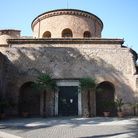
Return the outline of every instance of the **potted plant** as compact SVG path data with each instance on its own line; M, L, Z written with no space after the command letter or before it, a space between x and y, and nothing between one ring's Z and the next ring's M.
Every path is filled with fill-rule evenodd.
M136 100L134 104L131 104L130 102L131 108L134 108L134 115L136 115L136 108L138 108L138 98L137 101Z
M104 112L103 113L105 117L109 117L110 113L110 109L113 105L115 103L112 102L108 99L104 99L103 102Z
M9 107L9 98L7 97L0 97L0 117L1 119L5 118L5 109Z
M133 103L131 107L138 107L138 100L137 100L134 105Z
M33 103L33 99L29 98L31 97L24 96L22 97L21 98L22 112L22 116L24 117L28 117L29 116L29 112L30 108L29 110L31 104Z
M115 102L116 107L117 105L118 112L117 113L120 118L124 117L124 113L122 111L122 105L123 107L125 103L124 103L122 99L118 99L120 100L116 99Z

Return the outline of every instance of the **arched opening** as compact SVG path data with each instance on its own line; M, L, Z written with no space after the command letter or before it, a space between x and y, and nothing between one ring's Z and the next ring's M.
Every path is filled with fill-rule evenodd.
M89 31L85 31L83 35L85 37L91 37L91 33Z
M62 37L73 37L72 31L69 29L64 29L62 32Z
M111 100L109 101L114 102L114 95L115 91L114 86L113 84L107 81L101 83L96 87L100 90L96 92L96 115L99 116L103 116L104 109L103 100ZM109 111L111 116L116 115L116 113L117 109L114 107L110 108Z
M48 31L46 31L43 35L42 37L45 38L50 38L51 37L51 33Z
M21 87L19 91L19 95L18 110L20 116L21 116L23 112L29 112L29 115L32 116L39 116L40 114L40 93L35 91L34 90L34 82L28 82L24 83Z

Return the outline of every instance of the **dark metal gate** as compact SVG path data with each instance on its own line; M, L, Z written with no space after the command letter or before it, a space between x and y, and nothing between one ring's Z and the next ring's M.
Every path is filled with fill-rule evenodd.
M76 86L62 86L58 88L60 89L59 92L59 98L58 102L59 100L58 105L59 105L58 110L59 116L73 116L78 115L78 87Z

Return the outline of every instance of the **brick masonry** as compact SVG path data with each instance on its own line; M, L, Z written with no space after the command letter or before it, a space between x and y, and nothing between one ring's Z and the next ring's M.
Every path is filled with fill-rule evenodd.
M133 54L129 48L104 48L100 47L96 48L90 48L91 45L89 45L89 48L83 48L79 45L74 48L72 44L70 47L51 47L47 46L43 47L39 47L37 44L36 47L31 47L31 44L28 48L26 43L21 45L16 45L15 47L5 48L1 48L2 53L6 55L11 62L15 67L16 71L16 75L11 74L9 77L9 82L17 86L12 89L15 89L13 93L17 93L14 95L18 96L18 92L20 87L26 82L30 81L35 82L36 78L39 73L46 72L50 72L55 79L65 79L69 78L74 79L90 76L96 78L97 84L104 81L108 81L114 84L115 88L115 96L118 98L122 98L128 102L133 102L135 98L136 84L136 79L134 74L136 73ZM11 87L10 90L11 92Z
M22 85L28 82L36 82L37 76L41 73L47 72L52 74L53 79L60 80L78 80L84 77L89 76L96 79L97 84L100 84L102 82L109 82L113 84L115 89L115 98L122 98L125 102L129 102L133 103L136 99L138 94L136 84L136 78L137 78L135 65L136 57L133 50L129 48L122 46L123 42L123 39L108 39L100 38L102 29L102 21L97 17L91 14L80 11L63 11L64 14L59 14L60 11L54 11L59 15L52 14L51 16L47 17L50 13L43 14L39 16L34 20L32 24L32 28L34 31L34 35L35 39L29 39L25 38L19 39L20 38L12 39L8 40L8 47L1 47L0 50L2 54L1 59L2 60L1 65L0 71L1 77L1 87L6 88L4 92L11 94L15 102L18 103L19 92ZM47 109L49 116L54 116L54 98L51 93L47 95ZM67 27L71 29L73 33L73 38L66 38L62 39L61 34L62 30ZM87 113L86 97L86 93L82 92L82 115L87 117L88 111ZM38 33L41 38L46 29L50 30L53 38L41 39L43 38L38 39ZM129 105L125 105L123 111L124 109L125 114L132 115L133 111ZM86 38L84 39L82 35L84 31L90 31L92 35L92 38ZM42 93L40 96L40 113L42 114L43 99ZM95 101L91 101L92 103L92 114L95 115L95 107L96 109ZM16 106L12 112L12 114L18 115L18 106ZM3 76L6 71L6 83L2 87L2 82L4 82ZM41 32L38 31L38 25L40 19L41 21ZM78 28L77 24L80 24L82 28L80 29ZM94 95L91 95L91 98L95 100ZM7 58L4 63L3 57Z

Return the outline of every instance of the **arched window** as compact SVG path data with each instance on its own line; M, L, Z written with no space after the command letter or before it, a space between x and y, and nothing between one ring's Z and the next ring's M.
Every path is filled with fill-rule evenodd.
M73 37L72 31L69 29L64 29L62 32L62 37Z
M91 33L89 31L85 31L83 35L85 37L91 37Z
M51 37L51 33L48 31L44 32L44 33L42 37L45 38L50 38Z

